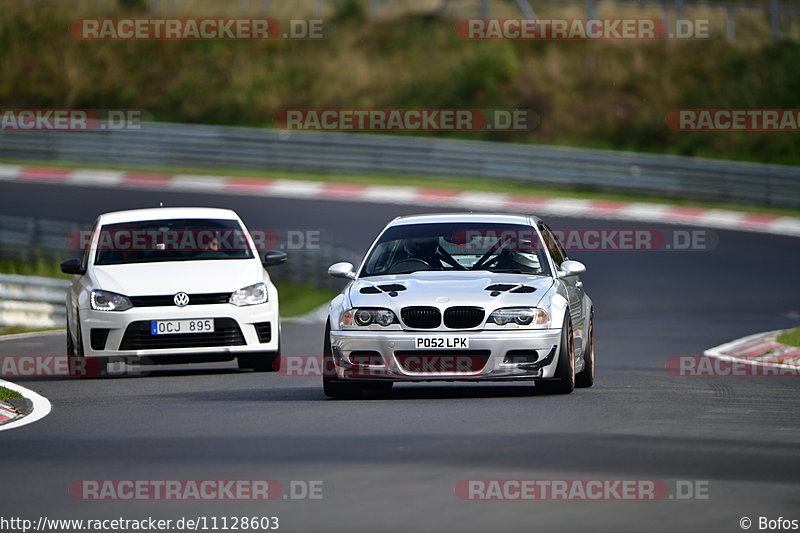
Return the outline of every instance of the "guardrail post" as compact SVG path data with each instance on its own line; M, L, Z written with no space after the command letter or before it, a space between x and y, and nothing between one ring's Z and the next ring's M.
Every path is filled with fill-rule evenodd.
M490 5L489 0L480 0L479 9L479 18L490 18Z
M735 39L735 14L732 6L726 5L725 9L726 13L726 40L729 42L733 42Z
M684 20L684 0L675 0L676 18L676 20Z
M30 261L35 261L35 251L38 246L38 224L36 218L30 218L27 224L28 228L28 241L29 245L27 250L24 256Z
M779 14L779 0L770 0L770 15L771 23L772 39L775 44L780 40L780 30L779 23L780 25Z
M304 278L305 284L314 285L319 282L316 265L318 259L315 253L307 252L306 255L306 266Z
M597 0L586 0L586 15L587 19L598 19L597 6Z
M537 18L528 0L516 0L517 5L524 19L535 19Z

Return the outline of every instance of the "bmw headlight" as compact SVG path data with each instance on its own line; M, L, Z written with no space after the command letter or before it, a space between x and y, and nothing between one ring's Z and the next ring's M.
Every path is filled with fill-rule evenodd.
M523 326L532 326L545 327L549 325L549 315L545 310L538 308L502 308L494 311L487 320L501 326L513 323Z
M103 290L92 290L90 297L90 302L92 310L103 311L124 311L133 307L129 298L123 295Z
M374 323L384 327L394 323L398 323L396 316L391 310L382 308L354 308L344 312L342 316L341 322L343 326L353 326L353 325L365 327Z
M268 290L266 284L262 282L260 282L234 291L229 298L229 303L238 306L244 306L261 304L268 301Z

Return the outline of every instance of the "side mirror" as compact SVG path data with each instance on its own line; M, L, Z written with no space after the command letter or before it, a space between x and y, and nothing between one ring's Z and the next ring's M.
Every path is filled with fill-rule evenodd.
M86 270L82 267L80 258L73 258L60 262L60 268L63 273L75 275L82 275L86 273Z
M586 272L586 266L580 262L572 260L567 260L562 263L560 267L559 275L563 277L568 277L577 276L582 274Z
M279 265L283 263L287 260L287 254L281 251L277 250L268 250L264 255L262 263L265 267L275 266Z
M332 277L350 279L354 279L355 277L354 267L352 263L346 262L340 262L336 263L329 267L328 272Z

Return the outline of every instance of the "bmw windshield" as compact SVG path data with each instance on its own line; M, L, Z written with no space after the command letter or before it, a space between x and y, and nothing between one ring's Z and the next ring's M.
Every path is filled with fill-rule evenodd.
M481 223L448 223L444 224L421 224L401 225L390 227L381 235L364 263L360 276L364 277L397 274L405 274L422 271L484 271L542 275L550 275L546 253L539 244L539 237L534 228L526 225Z

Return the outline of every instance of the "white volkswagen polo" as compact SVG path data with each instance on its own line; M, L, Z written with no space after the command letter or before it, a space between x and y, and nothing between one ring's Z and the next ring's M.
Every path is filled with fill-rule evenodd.
M67 296L67 352L73 369L82 369L89 360L97 362L91 368L103 370L109 360L117 359L161 363L205 362L237 359L240 368L267 371L277 367L280 350L280 331L278 294L265 268L286 261L284 252L269 250L261 258L251 235L233 210L206 208L154 208L107 213L99 216L88 239L82 259L71 259L61 263L61 271L74 275Z

